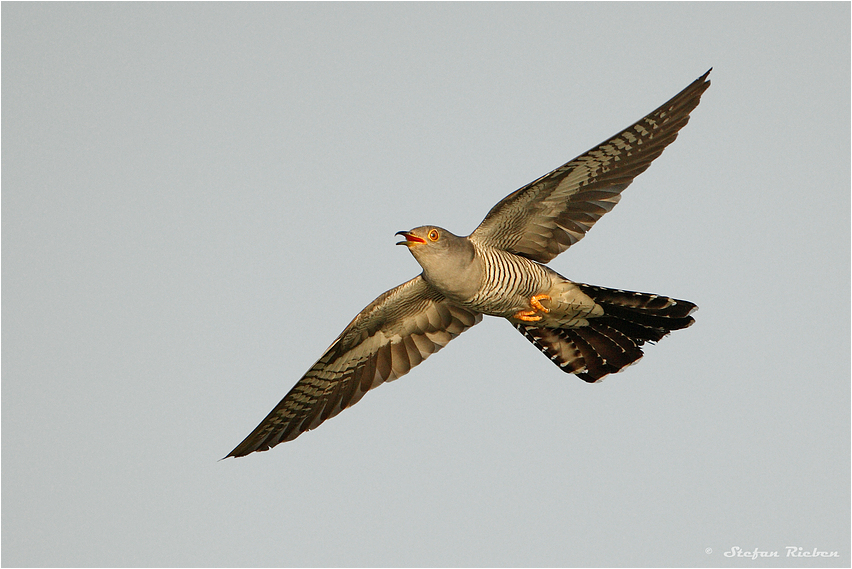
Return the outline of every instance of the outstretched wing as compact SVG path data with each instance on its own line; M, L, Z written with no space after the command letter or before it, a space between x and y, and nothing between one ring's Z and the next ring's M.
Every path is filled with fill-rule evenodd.
M267 450L280 443L294 439L304 432L315 428L344 409L354 404L369 390L383 383L400 377L465 330L481 321L482 315L451 304L419 276L384 293L363 310L346 328L320 358L248 437L227 456L240 457L256 451Z
M690 112L697 106L704 91L710 86L706 73L669 101L627 129L578 157L511 194L494 206L470 238L482 244L501 249L544 263L550 260L581 239L600 217L612 209L619 200L621 192L661 154L665 147L674 141L680 129L687 124Z

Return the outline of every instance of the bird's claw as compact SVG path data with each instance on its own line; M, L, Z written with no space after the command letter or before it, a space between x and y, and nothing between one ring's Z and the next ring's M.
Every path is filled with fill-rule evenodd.
M517 312L513 317L516 319L528 322L534 322L539 321L543 318L535 313L539 312L548 313L551 311L543 306L540 301L543 300L552 300L550 296L545 294L539 294L541 295L536 295L530 298L530 304L533 310L526 310Z
M541 316L535 315L536 311L534 310L530 310L526 311L520 311L513 316L515 319L524 321L528 322L532 322L541 320Z
M545 300L550 301L552 300L550 296L546 294L539 294L541 295L536 295L530 298L530 303L534 310L540 311L549 314L550 310L543 306L540 302L540 300Z

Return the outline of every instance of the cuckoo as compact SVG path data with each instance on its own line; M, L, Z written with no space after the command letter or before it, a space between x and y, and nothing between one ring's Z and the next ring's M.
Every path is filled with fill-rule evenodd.
M659 341L671 331L690 327L696 304L659 295L599 287L569 280L544 265L576 242L619 201L621 192L673 142L710 83L707 72L662 106L594 148L507 196L491 209L479 226L464 238L436 226L423 226L397 233L423 270L421 274L379 296L361 311L256 429L227 456L237 457L269 449L314 428L359 401L365 393L383 383L398 379L487 315L504 318L560 368L591 384L636 362L643 356L642 345Z

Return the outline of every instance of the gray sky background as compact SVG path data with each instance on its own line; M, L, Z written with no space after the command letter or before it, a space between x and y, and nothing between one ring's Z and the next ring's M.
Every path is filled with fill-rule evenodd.
M850 564L850 4L671 4L82 4L2 3L2 565L664 565L753 565L750 559L724 557L733 547L781 552L769 565L831 566ZM415 260L395 242L394 232L430 222L465 235L507 194L619 131L671 97L712 66L711 87L676 142L626 191L619 206L551 267L576 281L683 297L699 304L696 325L648 348L641 363L594 386L562 373L505 322L489 318L397 382L380 388L322 427L270 452L219 462L276 404L359 310L381 293L420 272ZM816 560L784 558L786 545L838 552L839 559Z

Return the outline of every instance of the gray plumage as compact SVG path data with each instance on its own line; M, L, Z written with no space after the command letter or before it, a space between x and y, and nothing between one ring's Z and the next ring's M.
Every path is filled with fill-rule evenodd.
M592 383L641 359L641 346L692 324L693 303L657 295L609 289L573 282L543 265L582 238L595 222L618 202L622 191L674 140L709 85L707 72L675 97L633 125L580 156L507 196L495 205L472 234L464 238L432 225L398 233L424 271L419 276L383 294L360 313L256 429L227 456L243 456L293 439L357 402L369 389L398 378L467 329L481 321L483 314L505 318L560 368Z

